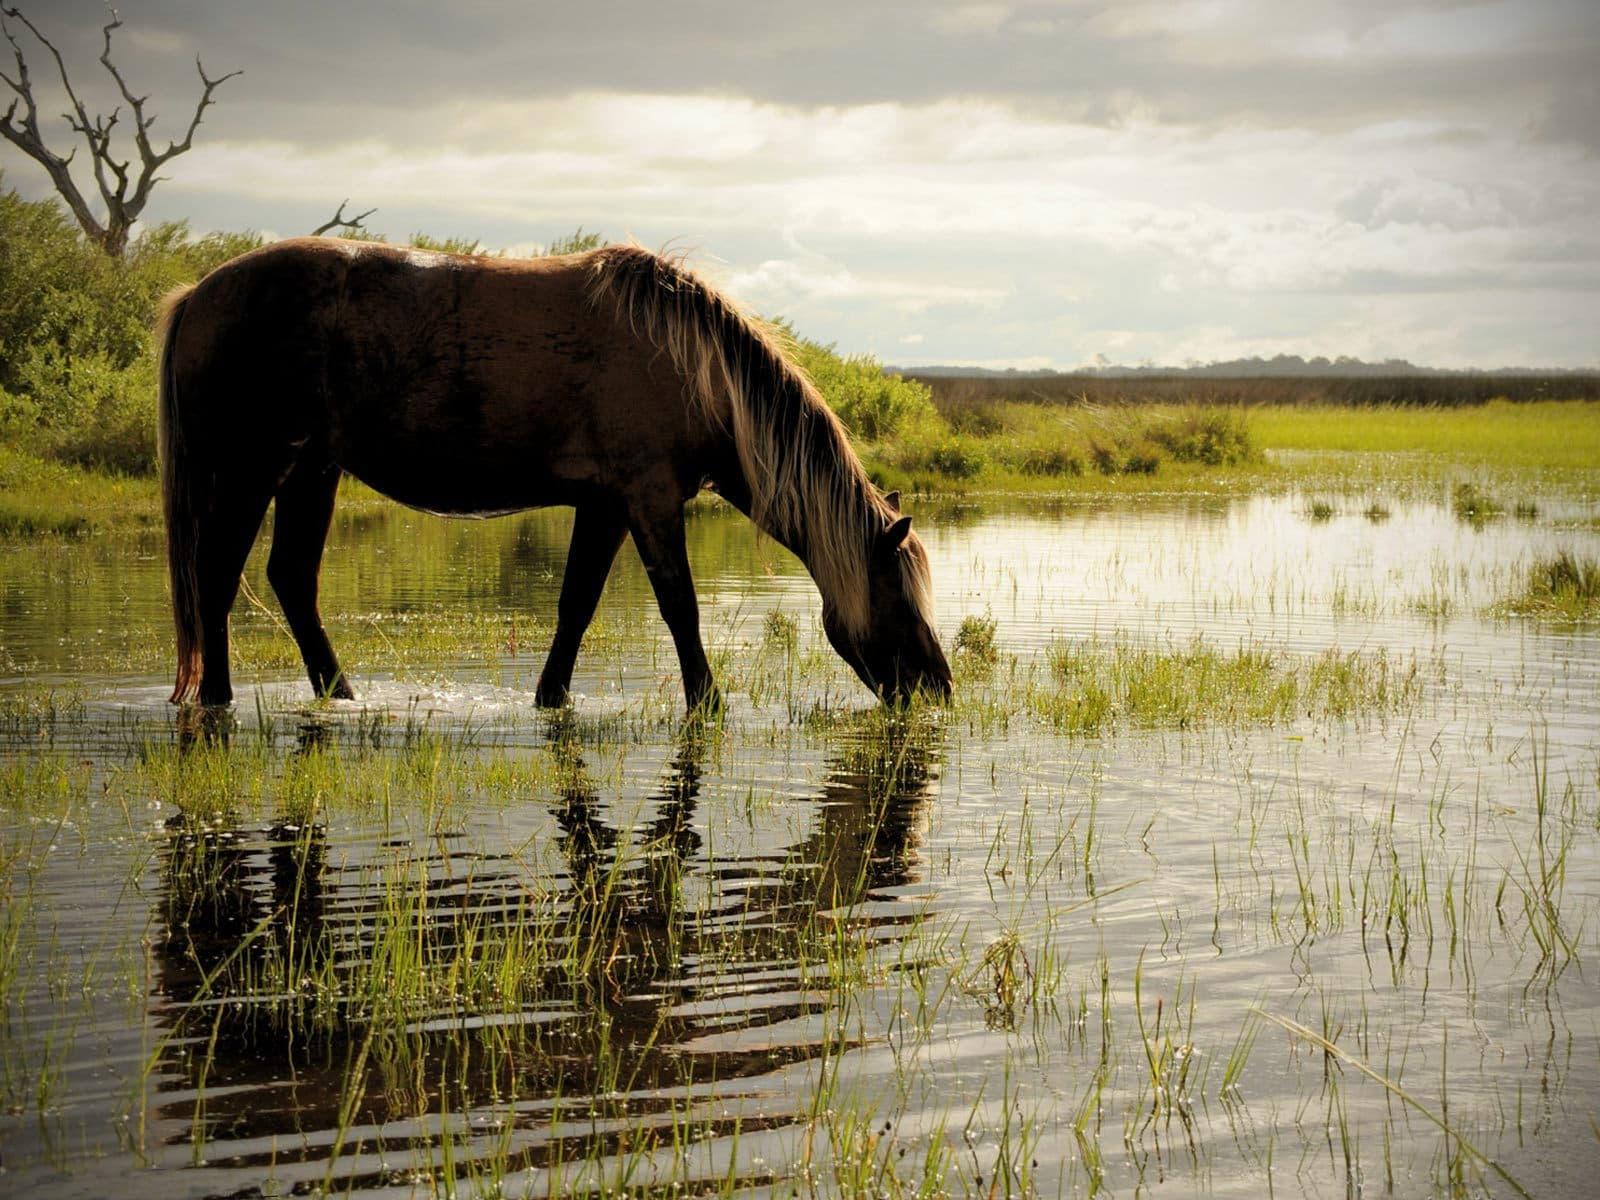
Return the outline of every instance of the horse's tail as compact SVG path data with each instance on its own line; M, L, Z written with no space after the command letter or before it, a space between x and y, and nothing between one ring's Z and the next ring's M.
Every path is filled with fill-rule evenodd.
M159 391L158 440L164 513L167 530L169 575L177 639L177 675L170 702L183 703L198 690L202 669L202 628L200 623L197 566L198 517L193 497L194 467L182 426L173 351L179 326L194 286L190 285L172 291L162 301L155 332L159 353Z

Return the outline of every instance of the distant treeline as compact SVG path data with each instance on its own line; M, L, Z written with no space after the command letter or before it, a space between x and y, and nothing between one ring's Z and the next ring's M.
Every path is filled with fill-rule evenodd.
M947 419L961 410L1006 401L1054 405L1137 405L1142 404L1420 406L1450 407L1473 406L1500 399L1516 402L1600 399L1600 373L1504 374L1417 374L1382 377L1354 376L1217 378L1191 375L1105 376L1094 374L1015 375L970 377L939 374L922 375L913 370L905 375L930 387L935 405Z

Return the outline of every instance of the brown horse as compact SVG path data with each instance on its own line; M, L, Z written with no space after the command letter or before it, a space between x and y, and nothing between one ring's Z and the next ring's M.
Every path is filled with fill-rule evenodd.
M577 652L620 544L631 533L674 641L690 707L718 699L701 641L685 543L682 506L707 483L804 562L819 587L828 640L871 689L892 700L922 689L948 696L952 675L934 632L927 555L895 500L870 484L837 419L769 333L681 265L632 246L529 261L464 257L328 239L295 239L245 254L172 297L163 311L160 418L163 488L178 649L174 702L229 703L228 619L245 561L271 501L277 507L267 572L318 694L351 697L318 613L318 574L340 475L346 471L404 504L435 513L478 516L551 505L572 505L576 513L553 641L537 689L540 704L564 704Z

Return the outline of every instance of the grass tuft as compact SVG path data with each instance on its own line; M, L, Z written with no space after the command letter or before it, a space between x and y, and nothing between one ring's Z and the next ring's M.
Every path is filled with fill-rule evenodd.
M1457 483L1452 495L1452 508L1457 518L1477 529L1483 528L1487 522L1503 515L1504 509L1502 504L1470 482Z
M1528 570L1523 589L1517 594L1501 601L1494 607L1497 614L1505 616L1523 615L1574 621L1600 619L1600 562L1586 556L1581 558L1564 548L1551 557L1536 560Z
M996 635L997 626L993 617L986 612L983 616L971 615L963 618L953 641L954 652L958 659L968 664L985 668L992 667L997 660L998 654Z
M1055 686L1034 693L1034 712L1063 733L1098 734L1120 725L1181 728L1285 723L1301 718L1327 720L1400 711L1421 695L1418 664L1393 662L1384 654L1346 654L1333 649L1310 659L1252 645L1224 652L1198 638L1182 648L1139 647L1125 642L1056 643L1047 653Z

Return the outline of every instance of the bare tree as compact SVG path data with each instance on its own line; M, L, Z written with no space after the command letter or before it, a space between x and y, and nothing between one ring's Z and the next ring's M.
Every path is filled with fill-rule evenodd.
M353 232L365 230L364 219L376 212L376 208L369 209L349 218L344 217L344 210L349 198L342 200L333 217L319 225L311 232L311 236L321 236L333 229L347 229Z
M156 173L165 163L191 149L193 138L217 87L242 72L237 70L216 78L207 75L197 55L196 64L203 90L181 141L169 141L165 149L157 151L148 134L156 118L144 111L148 96L135 96L112 60L112 33L122 25L114 8L103 30L103 48L99 61L112 78L133 118L132 137L139 161L135 170L130 157L118 158L111 136L123 112L120 105L107 114L91 115L73 87L60 52L18 8L0 6L0 31L11 45L15 60L15 77L0 71L0 78L16 95L0 121L0 133L43 166L87 236L113 257L123 256L131 227L139 218L156 183L165 178ZM70 171L78 146L62 158L47 146L38 124L38 110L23 50L5 17L19 21L52 56L71 107L63 117L89 147L95 183L107 213L103 221L98 218Z

